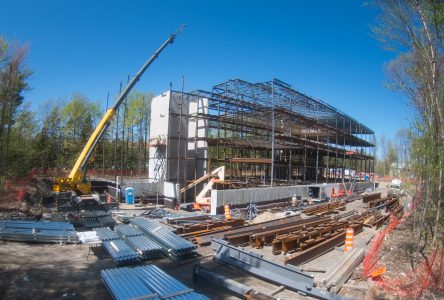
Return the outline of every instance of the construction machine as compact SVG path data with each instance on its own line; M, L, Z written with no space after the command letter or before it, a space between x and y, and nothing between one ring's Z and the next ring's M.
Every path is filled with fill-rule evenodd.
M225 166L217 168L209 173L199 178L180 190L180 194L184 193L189 189L208 179L210 179L206 185L205 185L201 191L196 197L196 199L191 208L194 210L200 210L206 212L210 212L211 202L211 196L205 196L211 189L215 183L223 183L225 179Z
M76 198L83 199L90 198L84 195L91 195L91 183L86 174L89 161L99 141L102 137L109 126L112 119L127 96L144 73L153 62L159 55L169 44L173 43L176 37L185 27L183 24L175 33L171 34L168 38L152 55L144 64L134 77L132 78L118 96L114 105L109 109L108 109L95 129L84 147L69 175L64 178L56 178L53 188L54 192L73 192L78 196L83 196Z

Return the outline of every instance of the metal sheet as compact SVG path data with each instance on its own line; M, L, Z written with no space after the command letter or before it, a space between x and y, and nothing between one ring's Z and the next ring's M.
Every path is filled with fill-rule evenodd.
M102 270L101 275L103 281L114 299L118 300L133 299L158 299L181 300L209 300L209 298L194 291L156 266L152 265L147 265L133 268L121 268Z

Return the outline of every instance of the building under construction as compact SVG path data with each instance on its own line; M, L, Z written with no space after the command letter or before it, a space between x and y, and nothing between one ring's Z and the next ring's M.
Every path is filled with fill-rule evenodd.
M322 101L314 99L295 90L288 84L276 79L261 83L252 83L238 79L233 79L214 86L211 92L199 90L189 93L169 91L153 99L151 115L149 175L151 182L173 182L184 186L220 166L225 166L225 181L229 188L238 188L341 182L345 179L369 180L374 170L374 132L366 126L344 113Z

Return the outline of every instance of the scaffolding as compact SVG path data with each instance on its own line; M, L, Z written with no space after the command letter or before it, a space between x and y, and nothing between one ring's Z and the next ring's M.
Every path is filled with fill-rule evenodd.
M206 159L206 170L212 170L220 166L226 166L226 180L234 188L277 185L289 185L318 182L342 182L344 178L362 180L370 179L374 172L375 142L374 132L366 126L323 101L314 99L295 90L288 84L277 79L261 83L252 83L238 79L232 79L214 86L211 92L202 90L186 93L186 97L201 99L208 99L208 108L204 110L197 108L196 113L189 115L182 112L171 115L178 123L203 120L206 125L206 133L204 137L194 134L194 138L188 138L188 144L201 140L207 142L208 152ZM185 165L191 166L188 161L193 161L197 157L177 156L168 158L176 161L174 165L180 165L181 158L186 161ZM171 92L181 98L185 94L183 92ZM182 178L189 183L198 178ZM179 131L178 136L184 136Z

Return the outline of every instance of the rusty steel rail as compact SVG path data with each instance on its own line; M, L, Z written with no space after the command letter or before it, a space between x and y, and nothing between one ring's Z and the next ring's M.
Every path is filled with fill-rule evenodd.
M367 212L360 215L353 215L347 220L338 221L332 220L329 222L310 227L307 227L298 231L286 233L287 234L277 235L272 244L272 252L276 255L282 253L297 251L304 251L328 239L339 232L343 232L349 227L358 229L357 233L362 231L363 223L369 216L371 212Z
M193 224L189 224L178 226L177 224L175 227L178 234L191 235L196 232L196 233L204 231L210 232L216 230L222 227L229 228L235 228L243 226L246 222L242 219L238 218L236 218L229 220L208 220L201 222Z
M294 216L286 218L265 222L261 223L252 225L248 225L240 228L229 231L224 235L224 239L228 240L231 243L236 245L247 244L250 242L250 235L258 233L265 231L287 227L291 225L296 225L303 224L309 221L318 220L322 218L315 217L308 219L303 219L299 216ZM329 219L328 217L324 219Z
M286 253L292 251L302 251L309 248L314 245L323 241L327 239L338 232L343 231L349 226L349 222L345 221L337 223L332 222L308 228L295 232L291 232L287 234L279 235L273 240L272 247L272 252L276 255L282 253Z
M380 199L381 197L381 192L376 192L378 193L374 193L363 195L362 194L363 202L363 203L367 203L373 200Z
M338 210L344 210L347 204L343 201L335 201L329 203L317 205L312 207L305 208L303 212L307 215L323 215L325 214L334 212Z
M332 220L328 217L324 217L312 221L310 220L304 220L304 222L299 222L295 224L289 224L284 226L280 226L276 228L275 227L271 228L267 228L257 233L250 234L250 244L258 248L262 248L264 245L269 244L273 241L278 234L281 234L299 230L309 227L312 227L317 225L324 224Z
M307 262L314 259L323 254L331 250L345 241L346 228L342 228L329 238L315 244L311 247L287 257L284 262L286 264L291 263L289 264L298 265ZM356 223L349 225L354 229L355 235L363 231L362 223Z

